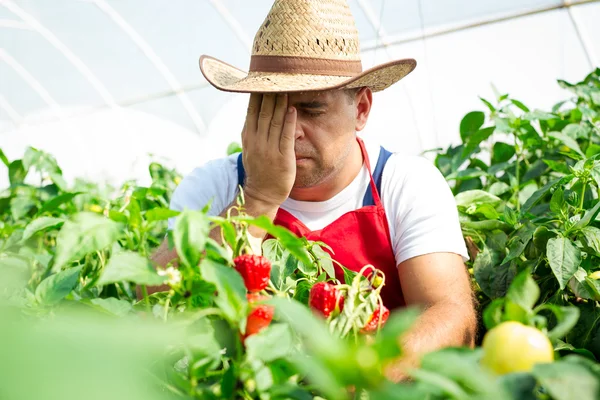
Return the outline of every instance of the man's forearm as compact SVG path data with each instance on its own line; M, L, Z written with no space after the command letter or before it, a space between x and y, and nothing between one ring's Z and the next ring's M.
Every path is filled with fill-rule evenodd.
M420 359L426 353L446 347L459 346L474 347L477 323L475 313L470 300L468 303L448 302L435 304L425 310L411 329L400 339L403 351L402 357L395 361L386 367L386 375L390 380L397 382L407 378L406 371L419 365Z

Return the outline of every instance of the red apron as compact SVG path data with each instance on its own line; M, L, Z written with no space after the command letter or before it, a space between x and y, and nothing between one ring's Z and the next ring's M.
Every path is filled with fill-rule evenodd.
M361 208L344 214L322 229L312 231L290 213L280 208L276 216L274 223L288 229L299 236L303 236L312 241L322 241L331 247L333 251L332 258L349 269L358 272L367 264L371 264L385 274L385 284L381 292L383 303L391 310L405 305L399 280L397 268L386 215L380 199L376 185L363 141L357 137L364 160L369 172L370 185L365 196L365 202ZM385 150L382 148L376 169L378 182L381 183L381 176L387 157L382 157ZM338 266L334 264L337 279L344 283L343 270ZM243 172L237 171L243 183ZM237 166L243 168L240 158Z

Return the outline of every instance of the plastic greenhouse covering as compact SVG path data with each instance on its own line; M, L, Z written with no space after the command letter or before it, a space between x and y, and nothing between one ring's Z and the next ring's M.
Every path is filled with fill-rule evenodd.
M29 144L55 155L67 179L77 176L119 182L129 178L146 178L149 156L169 161L184 173L210 159L224 155L229 142L239 141L248 95L219 92L204 81L197 64L200 54L209 54L247 71L253 35L273 3L267 0L0 0L0 146L10 159L19 158ZM374 107L364 135L375 137L391 150L417 154L458 141L460 120L465 113L485 107L479 98L494 98L494 87L536 108L548 108L566 95L555 80L579 81L600 62L600 1L509 0L349 0L360 33L363 68L395 58L416 58L417 69L402 81L374 97ZM0 187L8 185L2 173Z

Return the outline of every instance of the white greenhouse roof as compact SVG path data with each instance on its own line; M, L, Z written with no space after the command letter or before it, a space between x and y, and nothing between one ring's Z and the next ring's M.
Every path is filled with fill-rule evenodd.
M37 146L56 155L66 174L118 180L145 175L133 166L149 152L170 158L184 173L207 160L224 154L228 142L238 140L248 95L219 92L204 81L197 64L200 54L210 54L242 69L247 69L253 37L273 2L267 0L0 0L0 146L11 159L21 157L25 145ZM549 107L566 96L556 83L556 79L580 80L600 63L600 1L509 0L349 0L360 34L364 68L395 58L416 58L418 65L412 74L386 91L375 95L374 109L365 133L376 137L389 148L415 154L428 149L453 143L458 139L458 125L465 112L483 108L478 96L492 98L492 85L535 108ZM0 188L7 182L1 173Z

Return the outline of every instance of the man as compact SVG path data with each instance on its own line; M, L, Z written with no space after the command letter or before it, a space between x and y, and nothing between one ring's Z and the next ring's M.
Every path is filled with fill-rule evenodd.
M476 323L469 278L463 261L468 258L452 193L439 171L425 159L391 154L374 143L358 139L356 134L366 126L373 101L372 92L385 89L411 72L416 64L414 60L399 60L362 72L357 32L346 1L277 0L255 37L249 74L207 56L200 57L200 67L207 80L218 89L251 94L242 136L243 153L209 162L185 177L174 193L171 207L178 210L202 208L211 200L210 215L224 215L234 203L239 185L243 186L247 213L253 216L266 215L276 223L312 240L323 240L335 250L334 258L347 267L357 271L366 264L372 264L386 273L386 283L382 292L384 302L391 310L408 305L420 305L424 312L410 333L401 339L407 355L387 372L390 379L397 381L403 378L402 368L415 364L420 354L446 346L473 345ZM164 242L153 259L162 266L177 257ZM249 232L261 239L265 233L254 227Z

